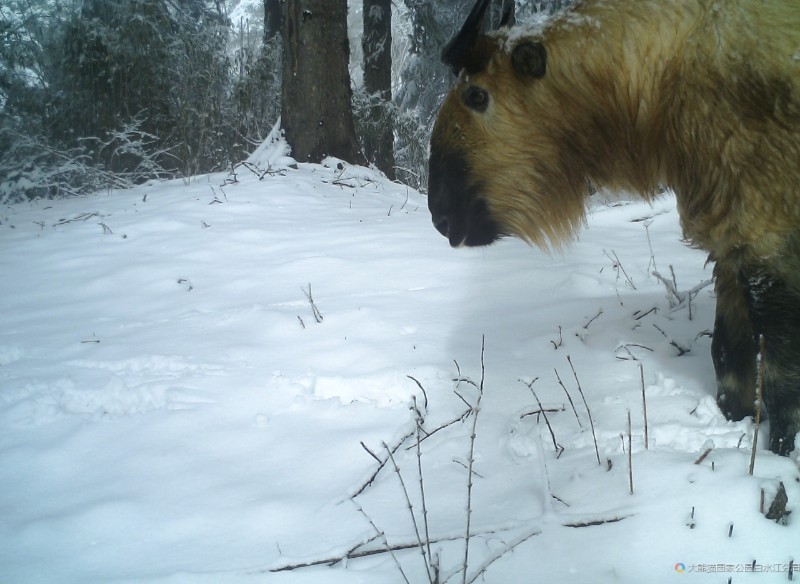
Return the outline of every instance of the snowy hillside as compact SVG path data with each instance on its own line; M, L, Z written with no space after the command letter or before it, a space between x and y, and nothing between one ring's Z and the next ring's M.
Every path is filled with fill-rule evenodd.
M463 582L466 523L470 521L467 580L494 583L786 582L791 561L800 561L800 512L781 526L758 511L763 488L767 507L783 481L792 511L800 501L797 462L759 451L753 477L748 476L753 424L726 422L714 404L714 377L709 351L714 305L711 286L701 287L690 304L669 297L654 268L684 293L711 277L703 254L682 245L673 198L666 196L656 204L596 201L580 240L560 256L548 256L513 239L481 250L452 250L432 227L424 197L362 168L312 165L257 176L281 153L272 149L233 176L221 174L69 200L33 202L0 209L0 583L425 583L426 564L436 555L443 581ZM646 396L648 444L644 441L642 374ZM628 411L631 419L632 472L628 462ZM302 568L297 565L338 558L342 561ZM434 543L418 548L426 532ZM411 548L386 553L386 545Z

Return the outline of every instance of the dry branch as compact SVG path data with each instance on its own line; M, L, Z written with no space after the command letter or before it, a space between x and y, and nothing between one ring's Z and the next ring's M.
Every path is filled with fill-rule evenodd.
M697 465L701 464L704 459L712 452L713 448L714 447L709 447L704 450L704 452L695 460L694 464Z
M514 541L508 544L484 560L477 568L470 577L464 579L469 584L473 583L484 574L487 569L496 561L502 557L507 553L513 550L520 545L533 537L538 535L542 532L538 530L534 530L518 538Z
M554 345L554 350L556 350L560 347L563 346L563 339L562 328L559 324L558 328L559 334L559 340L557 344L554 340L549 341Z
M667 291L668 300L671 308L677 308L685 304L690 304L692 299L703 289L713 283L713 280L709 279L701 282L689 290L684 292L680 292L677 287L674 271L670 265L672 280L668 280L657 271L652 272L653 276L663 283Z
M421 391L423 395L424 399L424 409L427 410L428 406L428 398L427 393L425 389L419 381L411 375L407 375L407 379L408 378L415 382ZM416 400L414 403L416 404Z
M524 419L526 417L534 415L541 415L547 413L557 413L565 411L565 406L562 405L561 407L547 408L534 409L521 414L520 415L520 419ZM537 421L538 424L538 418Z
M307 291L306 289L301 288L310 304L314 318L317 323L321 323L324 318L316 305L312 295L311 285L309 282Z
M485 376L485 336L482 337L481 354L481 374L480 383L478 387L479 393L473 410L474 410L472 429L470 437L470 446L468 462L467 498L465 540L463 566L464 573L462 583L467 584L467 571L469 557L472 507L473 472L477 422L481 400L483 396Z
M430 545L430 536L427 505L423 478L420 430L424 420L416 405L416 395L413 399L415 415L415 421L416 429L415 436L420 496L421 501L425 539L428 561L427 565L429 577L433 583L438 577L438 567L431 550ZM426 408L427 406L427 395L426 397ZM422 389L421 384L417 383Z
M383 554L412 550L419 547L419 542L407 542L396 544L387 544L379 546L369 546L378 540L383 540L381 532L357 544L341 554L313 560L289 563L273 568L261 570L261 573L290 571L300 569L324 565L333 566L345 561L360 559ZM462 536L443 536L423 543L428 545L461 540ZM506 528L476 532L472 536L497 536L503 532L510 531ZM359 511L364 513L362 508L358 507ZM536 535L538 531L527 536Z
M569 355L568 354L567 358L573 373L579 392L581 396L589 418L592 435L597 459L598 465L602 464L600 460L599 453L594 425L593 418L584 394L575 369L573 364Z
M406 485L399 467L389 446L384 441L383 446L387 453L400 483L411 519L418 545L418 549L420 550L426 571L428 573L430 582L433 583L433 578L430 572L430 564L428 558L429 547L424 544L420 533L418 524L414 510Z
M749 471L749 475L753 476L761 416L762 398L765 339L764 335L759 335L759 351L757 355L756 362L757 383L756 386L756 399L755 426Z
M645 350L650 352L654 352L652 348L640 344L632 343L627 343L616 348L615 355L618 360L628 360L639 361L639 359L631 352L630 348L632 347ZM623 350L627 353L628 357L618 355Z
M580 522L576 522L563 524L564 527L581 528L586 527L597 526L606 524L619 522L629 517L630 516L623 516L619 517L615 517L592 520Z
M364 492L368 487L372 485L380 472L386 465L390 458L381 459L365 446L362 441L362 445L369 454L379 462L378 466L369 478L363 483L361 487L352 494L349 498L354 499ZM392 453L396 452L406 441L409 438L415 434L415 430L412 430L405 434L391 450Z
M649 449L648 421L647 418L647 408L645 387L644 378L643 367L640 363L639 367L640 369L641 384L643 407L644 435L644 440L645 450Z
M384 532L380 530L370 516L364 511L363 507L354 501L358 510L367 520L377 535L382 541L386 550L391 556L402 577L406 584L411 584L403 569L395 553L393 548L391 548Z
M588 329L589 326L597 319L603 314L603 309L601 308L596 315L589 319L583 327L584 329Z
M630 410L627 410L627 427L628 449L629 478L629 492L632 496L634 493L633 475L632 466L632 434L631 415Z
M625 270L615 251L613 249L611 252L613 255L613 259L604 249L603 252L612 262L613 267L617 272L618 279L620 269L629 285L633 290L638 290L630 277Z
M556 368L554 369L557 380L559 384L567 395L570 404L580 428L583 430L583 427L578 415L573 401L567 389L563 383Z
M564 450L564 447L557 443L555 435L544 408L533 387L533 385L539 378L535 378L529 382L531 383L526 383L520 379L521 382L525 383L533 395L539 407L539 412L541 412L543 416L548 429L550 433L557 459Z

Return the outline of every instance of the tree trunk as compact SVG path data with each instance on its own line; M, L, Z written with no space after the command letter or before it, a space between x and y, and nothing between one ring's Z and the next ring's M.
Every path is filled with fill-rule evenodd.
M491 30L498 28L504 18L508 19L504 24L511 26L515 24L516 19L515 6L515 0L492 0L490 4L488 23Z
M351 106L352 93L349 74L349 47L347 33L347 0L289 0L285 1L282 106L282 124L287 142L292 148L292 156L300 162L319 162L327 156L334 156L353 163L362 164L366 161L358 148Z
M280 33L281 27L281 0L264 0L264 36L263 40L265 45L271 41Z
M392 72L391 48L392 44L391 29L391 0L363 0L363 18L364 34L362 38L362 44L364 59L364 84L367 93L370 97L369 124L370 130L364 138L365 152L368 159L390 179L395 180L395 170L393 124L384 104L392 100L391 88Z

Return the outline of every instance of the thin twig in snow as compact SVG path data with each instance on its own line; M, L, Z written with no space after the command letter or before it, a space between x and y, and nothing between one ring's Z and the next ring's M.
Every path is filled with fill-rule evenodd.
M478 566L471 576L465 579L468 584L474 583L479 577L483 575L488 568L496 561L509 552L513 551L517 547L533 537L541 534L541 530L535 530L523 535L510 543L509 543L487 558Z
M584 329L588 329L589 326L597 319L603 314L603 309L601 308L596 315L589 319L583 327Z
M618 360L628 360L639 361L639 359L631 352L630 348L632 347L648 351L653 353L653 349L643 345L634 343L627 343L616 348L615 355ZM620 351L625 351L628 355L628 357L620 356Z
M761 416L763 381L765 342L765 338L762 333L759 337L759 350L757 355L756 364L757 381L756 388L756 399L755 426L749 471L749 475L753 476Z
M86 222L88 219L102 216L97 212L86 212L78 215L72 218L66 219L61 219L52 225L55 227L67 224L69 223L81 221Z
M322 323L324 318L320 311L316 305L312 295L311 285L309 282L307 291L306 289L301 288L305 295L311 306L314 318L317 323Z
M534 409L520 414L520 419L524 419L526 417L534 415L541 415L545 413L557 413L565 411L565 407L562 403L562 407L546 408ZM538 424L538 418L537 421Z
M645 450L649 449L648 425L647 416L647 408L645 386L644 379L643 366L641 363L639 366L640 370L641 386L642 392L643 410L644 432L644 438Z
M634 312L634 319L637 320L641 320L643 317L648 315L652 313L656 313L658 312L658 308L654 306L650 309L646 311L642 312L643 311L638 311Z
M567 358L573 373L580 394L587 411L589 419L598 465L602 464L600 460L595 430L593 422L593 418L584 394L575 369L573 364L569 355L568 354Z
M676 308L686 303L690 305L691 300L703 289L713 283L713 279L704 280L686 292L680 292L677 288L675 274L672 266L670 264L670 269L672 278L671 281L663 276L657 271L652 272L653 276L663 283L667 291L667 297L669 302L670 308Z
M632 464L632 434L631 415L630 410L627 410L627 427L628 449L629 477L629 491L632 496L634 493L633 477Z
M384 538L379 530L375 535L351 547L345 552L339 555L303 562L291 563L268 569L261 569L259 573L290 571L323 565L332 566L347 560L355 560L400 551L412 550L418 547L418 543L410 542L388 545L384 543L378 547L364 547ZM503 533L510 530L510 528L500 528L491 530L475 532L473 536L488 537L486 536L498 537ZM428 543L435 544L450 541L460 541L461 536L452 535L433 539ZM356 504L357 509L364 515L363 510ZM459 568L454 574L461 572Z
M650 259L652 263L653 270L657 270L656 262L651 241L649 230L649 226L651 225L653 221L652 219L649 219L642 222L643 226L645 227L648 244L651 254Z
M391 450L387 444L383 442L383 445L388 454L388 456L392 463L401 486L412 522L419 549L422 557L426 572L429 577L429 581L433 584L433 580L430 571L430 565L428 560L428 556L426 552L426 547L423 542L414 510L404 479Z
M376 460L379 464L383 464L385 462L380 459L376 453L375 453L368 447L366 445L363 441L360 441L360 444L365 451Z
M421 438L421 442L429 438L438 432L458 422L464 422L469 416L473 411L472 407L467 408L461 415L443 424L431 431L427 431L423 428L420 429L427 434ZM414 448L414 445L407 447L407 450Z
M364 492L375 480L377 476L384 467L388 461L388 457L382 460L371 451L365 447L368 453L379 461L378 467L376 469L372 474L362 485L359 489L352 494L350 498L354 499ZM411 430L400 438L399 442L391 449L392 453L396 452L400 447L409 438L414 435L415 430Z
M414 381L421 391L423 395L424 399L424 409L427 410L428 406L428 398L427 393L425 389L422 385L417 379L410 375L407 375L407 378L412 379L410 380Z
M613 259L604 249L603 252L612 262L613 266L617 271L617 275L619 278L619 271L621 270L627 282L633 290L637 290L635 285L625 270L615 251L612 249Z
M704 450L704 452L695 460L694 464L697 465L701 464L704 459L713 451L713 447L709 447Z
M580 428L583 429L583 427L578 415L573 401L567 389L563 383L556 368L554 369L557 380L559 384L567 395L570 404Z
M485 377L485 337L483 335L481 349L481 373L480 382L478 387L479 393L473 410L474 412L472 428L470 438L470 445L468 461L467 498L465 540L463 566L463 584L467 584L467 570L469 563L469 553L471 532L472 500L474 455L477 423L481 400L483 396Z
M384 532L380 530L369 515L364 510L362 506L357 503L352 499L358 511L365 517L376 533L381 539L386 549L390 554L395 564L402 576L406 584L411 584L403 569L397 557L394 552L394 548L390 546L388 541Z
M437 576L430 545L430 536L427 505L424 484L422 465L420 429L424 421L416 404L416 395L412 399L414 404L416 433L416 448L419 484L425 539L428 560L427 565L430 582L435 582Z
M669 343L672 346L678 351L678 355L679 357L689 353L691 350L691 346L687 347L682 346L673 339L670 339L666 332L655 323L651 323L654 328L659 331L662 335Z
M559 334L559 340L557 344L554 340L549 341L554 345L554 350L556 350L560 347L563 346L563 339L562 328L559 324L558 328Z
M529 388L535 399L539 408L539 410L543 416L547 427L550 433L557 459L564 450L564 447L557 443L555 435L544 408L533 387L533 385L539 378L535 378L528 383L527 383L520 379L519 381L523 382Z
M581 522L576 522L563 524L564 527L581 528L586 527L597 526L606 524L619 522L631 516L621 516L619 517L614 517L592 520L585 521Z

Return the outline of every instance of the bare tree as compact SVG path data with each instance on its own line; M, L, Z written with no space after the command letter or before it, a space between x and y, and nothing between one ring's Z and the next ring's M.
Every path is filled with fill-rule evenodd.
M263 40L265 45L274 39L280 32L281 28L281 0L264 0L264 35Z
M363 137L366 157L391 179L395 178L394 141L392 117L386 114L386 104L391 102L391 80L392 71L391 48L392 44L391 25L391 0L363 0L363 19L364 33L362 39L362 45L364 57L364 85L370 100L368 115L370 131Z
M282 93L282 126L294 157L299 161L318 162L327 156L333 156L361 165L365 160L358 147L351 106L352 94L348 65L349 61L349 47L347 33L347 0L286 0L284 16L283 86Z

